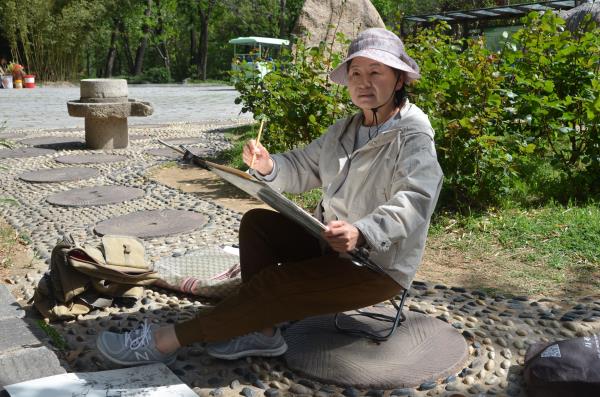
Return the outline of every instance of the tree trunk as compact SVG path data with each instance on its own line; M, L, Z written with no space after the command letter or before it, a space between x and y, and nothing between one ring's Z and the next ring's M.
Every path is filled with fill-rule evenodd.
M125 57L127 63L128 73L133 74L135 69L134 68L134 62L133 58L131 54L131 50L128 33L126 32L124 24L122 20L119 21L123 49L123 53Z
M198 63L198 36L195 25L194 26L193 20L192 20L190 32L190 64L193 65L197 65Z
M279 38L283 38L286 37L285 20L286 0L280 0L280 5L279 26Z
M211 12L217 0L208 0L208 2L205 10L203 10L201 6L199 7L200 19L200 39L198 55L198 78L206 81L207 71L208 47L208 25Z
M200 39L198 55L198 78L206 81L206 74L208 42L208 19L205 12L201 11L200 24Z
M110 44L105 67L104 74L104 78L108 78L112 77L113 69L116 56L117 52L116 43L118 36L119 32L119 28L117 23L115 22L111 35Z
M143 28L142 26L143 35L136 53L135 63L134 68L134 75L140 75L142 71L143 65L144 56L147 48L150 29L147 23L144 23ZM147 7L144 13L145 17L150 17L151 14L152 0L147 0Z
M157 51L162 59L163 59L164 65L170 78L171 75L169 54L166 39L165 41L163 36L164 30L164 21L161 10L160 0L156 0L157 18L158 24L155 32L155 36L163 38L160 43L156 45Z

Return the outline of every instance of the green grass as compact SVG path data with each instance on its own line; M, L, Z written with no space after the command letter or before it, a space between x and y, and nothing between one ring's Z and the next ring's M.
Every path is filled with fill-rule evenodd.
M466 250L476 240L481 243L498 245L504 250L509 251L524 262L538 261L556 268L576 265L593 265L600 266L600 207L596 204L563 207L555 204L536 209L505 209L478 215L460 217L447 214L437 217L432 228L432 236L453 228L464 234L469 235L470 239L455 239L454 245Z
M242 160L242 153L244 144L249 140L256 138L258 131L258 124L253 124L251 125L247 125L236 127L226 130L225 136L232 144L231 148L221 152L217 156L214 161L237 169L244 170L248 168Z
M552 289L575 292L577 286L590 291L600 291L600 205L595 203L577 206L571 205L563 206L552 203L543 207L532 209L510 208L493 210L486 213L463 216L447 213L436 216L431 228L430 237L438 247L449 247L465 254L469 261L488 264L493 272L497 272L498 284L517 285L514 280L521 279L520 284L528 293L537 294L551 293Z
M61 335L50 325L44 322L44 320L37 320L37 324L40 328L45 333L49 336L51 340L53 345L59 349L64 351L68 349L68 344L62 335Z

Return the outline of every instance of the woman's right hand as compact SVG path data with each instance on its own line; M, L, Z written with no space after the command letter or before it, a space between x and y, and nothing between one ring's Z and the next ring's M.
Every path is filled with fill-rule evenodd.
M245 145L243 149L243 155L242 153L243 160L247 165L257 171L262 175L267 175L271 173L273 169L274 165L269 153L265 147L258 143L254 140L249 140ZM252 165L253 156L254 156L254 161Z

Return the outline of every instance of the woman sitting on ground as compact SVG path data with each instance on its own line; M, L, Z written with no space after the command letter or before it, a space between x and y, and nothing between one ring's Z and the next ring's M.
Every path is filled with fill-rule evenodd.
M243 159L249 165L255 155L253 175L279 190L297 193L321 186L323 197L315 216L327 226L321 240L316 238L300 226L277 212L261 209L251 210L244 215L240 225L239 240L242 284L238 292L191 320L155 328L146 323L136 330L123 334L104 332L98 336L97 345L102 354L112 361L123 365L174 361L177 348L196 342L207 342L207 352L212 356L225 359L235 359L246 356L276 356L285 353L287 345L276 324L308 317L366 307L392 298L410 286L423 254L430 218L439 194L442 178L434 147L434 133L426 115L406 98L405 85L420 77L418 66L406 53L402 41L390 31L375 28L364 31L351 43L347 59L329 75L332 81L348 86L352 101L362 111L331 126L326 133L303 148L271 156L263 146L251 141L244 146ZM382 268L383 273L355 264L346 253L357 248L370 254L370 260Z

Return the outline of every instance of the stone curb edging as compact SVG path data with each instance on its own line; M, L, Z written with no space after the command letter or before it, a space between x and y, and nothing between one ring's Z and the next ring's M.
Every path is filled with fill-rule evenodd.
M0 334L2 338L0 342L0 391L5 386L24 381L54 375L66 373L66 371L61 365L56 354L45 346L35 333L30 324L25 322L24 318L25 314L5 284L0 284Z

